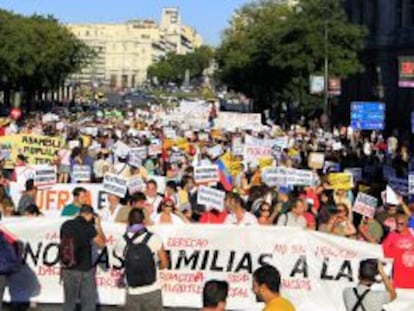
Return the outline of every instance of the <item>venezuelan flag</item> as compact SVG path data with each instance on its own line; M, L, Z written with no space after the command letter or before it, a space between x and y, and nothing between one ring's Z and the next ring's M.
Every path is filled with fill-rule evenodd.
M223 155L220 159L218 159L216 163L218 166L220 178L220 181L226 191L232 191L233 189L233 181L231 173L231 160L232 156L228 151L227 153Z

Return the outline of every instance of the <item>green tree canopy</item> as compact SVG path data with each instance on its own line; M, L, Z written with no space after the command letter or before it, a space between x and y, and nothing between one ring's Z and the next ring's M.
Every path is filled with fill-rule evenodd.
M2 10L0 10L0 86L2 90L17 89L23 89L28 100L37 91L57 89L69 75L78 71L86 64L93 55L93 51L81 41L75 37L73 33L51 16L42 16L36 15L29 17L25 17Z
M201 77L205 69L209 67L214 57L214 50L207 46L202 46L189 53L184 55L180 55L173 53L168 53L165 58L162 59L148 68L148 75L150 79L156 77L160 83L165 84L163 83L173 82L178 84L182 82L184 78L185 70L190 70L190 79Z
M359 58L359 53L363 47L364 29L360 26L351 24L347 19L340 0L301 0L297 6L291 7L281 4L276 0L259 0L246 5L236 12L230 23L230 27L225 31L222 42L217 52L217 58L220 68L220 77L222 81L234 90L243 92L252 97L261 104L258 110L267 106L276 101L299 101L303 104L312 100L308 95L309 85L309 76L313 74L320 74L324 73L325 43L325 29L328 28L328 48L327 53L330 65L329 75L343 78L363 70Z

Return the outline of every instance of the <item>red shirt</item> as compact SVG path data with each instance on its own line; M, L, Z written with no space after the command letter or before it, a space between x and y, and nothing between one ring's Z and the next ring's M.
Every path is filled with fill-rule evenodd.
M223 224L228 214L228 212L226 211L221 212L213 211L208 211L210 212L206 212L202 213L199 223L206 224Z
M414 231L410 229L407 233L402 234L395 232L391 232L388 236L383 243L383 247L384 253L386 257L394 259L394 286L398 288L414 288Z
M0 233L2 233L7 241L8 243L12 244L16 242L16 238L12 236L12 235L7 232L0 229Z

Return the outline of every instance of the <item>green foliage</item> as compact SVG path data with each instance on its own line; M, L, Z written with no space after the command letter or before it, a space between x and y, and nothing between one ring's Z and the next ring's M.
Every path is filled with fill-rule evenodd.
M0 11L0 78L8 82L0 85L0 89L23 89L27 99L37 91L55 89L61 85L69 75L78 71L94 55L91 49L78 39L64 26L51 16L37 16L25 17L1 10Z
M165 58L152 65L148 69L148 75L150 79L156 77L161 84L172 82L179 84L184 80L186 70L190 70L190 79L201 77L205 69L209 67L214 56L214 52L209 46L202 46L194 50L194 52L183 55L179 55L172 53L167 54Z
M281 5L275 0L260 0L248 4L237 11L224 35L221 45L217 52L217 60L221 69L219 74L222 81L234 90L244 92L266 107L276 101L300 101L302 105L313 100L307 95L309 88L309 75L314 74L322 74L324 70L325 44L325 28L328 28L328 51L330 75L343 78L358 72L363 69L358 56L363 47L363 40L366 32L362 27L349 23L339 0L302 0L298 6L292 7Z

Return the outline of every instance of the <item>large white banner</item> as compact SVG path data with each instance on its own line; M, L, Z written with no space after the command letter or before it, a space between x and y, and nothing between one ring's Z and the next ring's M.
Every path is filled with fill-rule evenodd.
M282 272L282 295L288 297L294 304L298 311L345 311L342 301L343 288L355 285L358 281L358 268L360 260L367 258L382 258L383 254L380 246L320 233L292 228L220 226L208 225L186 225L184 226L159 226L152 229L162 237L171 258L171 270L161 271L159 276L163 285L164 302L166 306L200 308L203 283L213 278L228 280L230 284L228 308L232 310L260 310L261 306L256 304L254 295L251 291L252 283L251 272L261 265L268 263L274 265ZM20 273L11 277L11 294L14 301L25 301L30 300L41 303L62 303L62 287L59 281L58 249L59 237L59 229L64 219L58 221L45 218L29 219L9 219L3 225L26 243L24 253L27 265ZM100 304L118 305L124 303L124 290L116 286L120 274L121 260L112 256L112 251L117 239L121 237L125 229L122 225L103 223L108 242L107 248L95 256L98 262L97 279ZM413 291L399 292L399 299L386 310L399 311L414 311Z
M253 129L262 126L261 117L261 113L249 113L227 112L219 112L215 121L215 127L217 128L229 130L231 131L237 128L242 129Z

